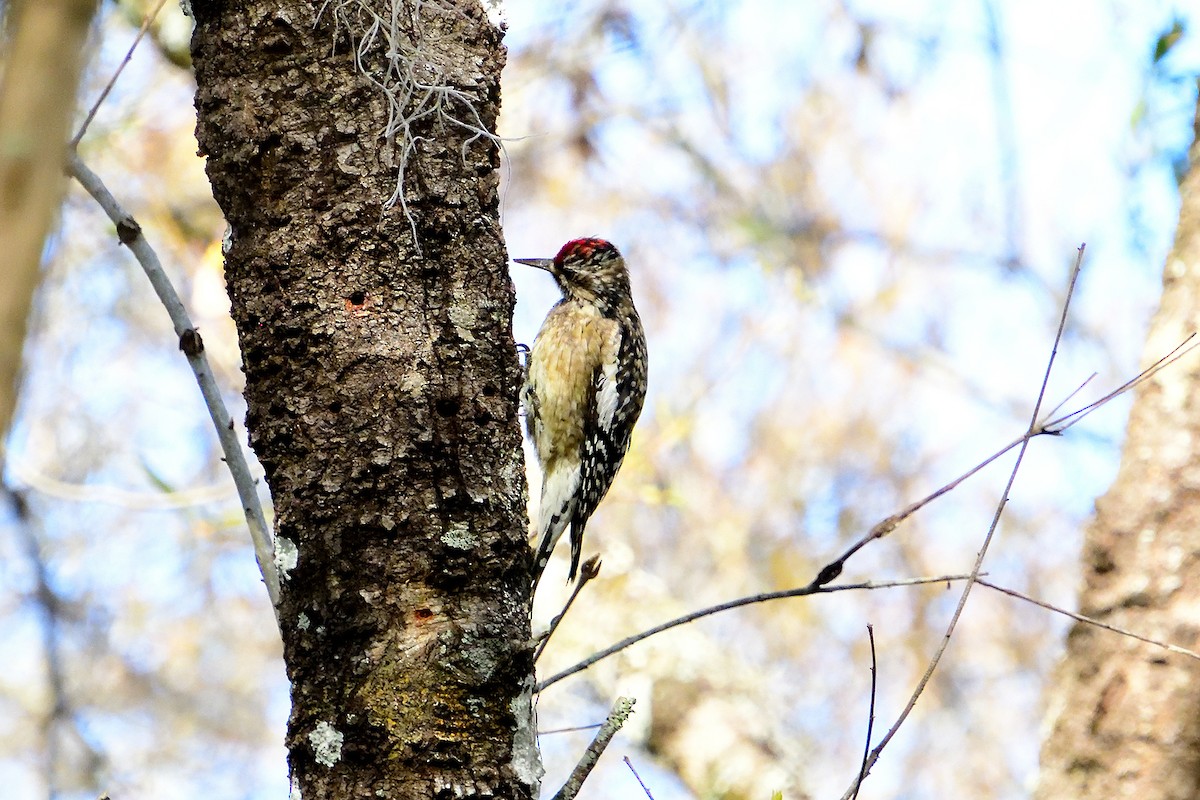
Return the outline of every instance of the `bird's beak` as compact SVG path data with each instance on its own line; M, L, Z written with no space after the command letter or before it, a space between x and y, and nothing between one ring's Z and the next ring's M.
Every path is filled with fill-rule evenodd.
M553 259L535 258L515 258L514 262L538 268L553 273L554 271L554 263Z

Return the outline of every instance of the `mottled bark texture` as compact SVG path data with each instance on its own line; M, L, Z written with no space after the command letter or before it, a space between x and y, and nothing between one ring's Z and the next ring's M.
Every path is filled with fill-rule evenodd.
M293 704L287 741L293 786L305 798L525 798L535 794L540 770L531 729L529 626L530 554L526 540L525 489L517 411L519 368L509 325L514 300L498 219L498 152L493 143L450 119L493 127L498 112L503 33L489 23L477 0L406 3L396 15L387 1L327 3L304 0L193 1L199 143L216 196L233 230L225 269L245 365L251 439L273 493L283 589L279 613ZM423 87L399 103L408 114L433 85L463 93L413 123L415 146L405 172L404 193L417 238L401 205L385 209L408 138L384 136L389 98L359 70L384 83L387 30L396 34L399 72ZM353 53L372 24L368 8L384 22L357 68Z
M1121 467L1113 485L1097 505L1097 513L1085 536L1081 613L1190 649L1200 649L1200 359L1192 353L1138 390L1131 413ZM1048 693L1050 729L1042 748L1039 800L1077 800L1081 798L1156 800L1193 800L1200 796L1200 663L1087 625L1076 624L1069 634L1066 653ZM1161 305L1152 323L1144 358L1147 363L1161 357L1200 326L1200 148L1193 144L1190 170L1182 187L1182 205L1175 245L1165 264Z

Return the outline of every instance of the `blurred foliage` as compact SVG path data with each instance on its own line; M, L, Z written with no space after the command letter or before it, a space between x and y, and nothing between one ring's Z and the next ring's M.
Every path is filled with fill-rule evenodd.
M876 521L966 470L1023 430L1043 368L1075 247L1087 240L1088 258L1049 402L1052 406L1095 370L1095 395L1133 374L1175 219L1170 166L1190 138L1191 85L1163 78L1159 61L1181 74L1200 63L1184 34L1162 59L1150 57L1173 21L1195 30L1194 12L1129 1L1046 10L1044 4L810 3L585 0L577 4L510 3L502 132L507 138L502 214L513 256L547 256L573 235L606 235L626 252L651 344L651 399L620 477L588 530L605 564L545 652L543 677L622 637L707 603L800 584ZM67 201L32 320L22 407L10 443L9 482L23 500L0 536L0 658L0 779L19 796L282 796L287 790L282 738L289 700L274 630L233 491L164 313L102 216L78 190ZM638 767L657 797L836 796L851 783L861 758L869 683L866 622L874 623L879 654L878 735L898 713L941 635L958 595L941 586L785 601L708 619L642 644L548 690L538 706L544 730L598 720L618 692L639 698L623 737L653 754L660 769ZM1062 621L978 589L942 668L860 796L1023 798L1036 767L1041 686L1059 651ZM197 158L184 45L162 32L140 48L83 142L84 154L133 212L179 283L240 418L238 355L220 270L221 221ZM1080 525L1115 470L1125 405L1115 404L1063 438L1033 448L986 568L993 580L1064 606L1073 604ZM1006 476L997 465L850 561L846 581L960 572L972 562ZM126 53L147 2L107 5L84 98L90 103ZM529 341L556 294L546 277L516 267L518 340ZM542 737L550 786L566 773L591 732ZM536 612L542 622L558 610L563 563L552 563ZM600 782L632 780L616 758L602 764Z
M140 28L148 15L152 15L147 33L162 58L176 67L190 69L191 65L190 43L191 33L191 21L184 12L184 3L178 0L116 0L115 4L121 16L127 24L135 29Z
M1154 46L1153 63L1157 65L1167 55L1183 36L1186 30L1185 22L1179 18L1174 18L1168 30L1164 31L1157 39Z

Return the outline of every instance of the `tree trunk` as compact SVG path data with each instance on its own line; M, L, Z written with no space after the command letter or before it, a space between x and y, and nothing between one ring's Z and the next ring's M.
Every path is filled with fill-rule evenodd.
M40 266L46 237L59 211L66 182L64 167L88 30L97 5L96 0L16 0L0 11L0 56L4 66L0 73L0 253L4 253L4 269L0 271L0 435L6 435L17 400L17 388L31 300L41 277Z
M1114 484L1097 505L1097 514L1085 536L1082 613L1193 650L1200 644L1200 396L1200 359L1193 353L1141 387L1132 408L1121 466ZM1049 694L1051 728L1042 751L1038 800L1074 800L1085 797L1192 800L1200 795L1200 663L1081 623L1070 631L1067 650ZM1174 249L1165 263L1162 304L1153 321L1143 361L1155 361L1200 327L1200 144L1192 144L1191 167L1181 188L1182 204Z
M217 200L232 228L225 271L247 376L248 428L273 494L282 595L278 610L293 701L287 740L292 786L305 798L526 798L536 795L541 770L532 731L529 617L531 559L526 540L525 489L517 413L519 371L510 324L514 300L498 218L498 151L490 134L498 112L503 37L475 0L445 0L393 9L379 0L321 4L298 0L194 1L198 137ZM384 86L411 127L399 123L388 137L389 101ZM387 206L403 162L403 192L398 204Z

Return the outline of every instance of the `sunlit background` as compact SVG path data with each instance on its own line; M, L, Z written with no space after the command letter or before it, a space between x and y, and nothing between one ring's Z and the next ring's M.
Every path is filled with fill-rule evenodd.
M543 678L616 640L688 610L746 594L798 586L880 519L954 478L1022 433L1036 397L1079 244L1088 247L1048 400L1051 407L1096 373L1069 411L1135 375L1172 233L1200 71L1200 13L1184 2L987 0L884 2L510 2L506 4L509 56L503 84L503 220L511 256L552 256L565 240L587 234L612 239L627 256L651 348L650 398L621 475L590 525L585 553L602 552L604 569L572 610L538 666ZM5 475L25 506L4 514L0 545L0 794L17 798L285 797L288 694L274 625L235 495L201 401L163 310L107 220L76 186L51 244L26 347L26 372ZM851 784L862 754L870 680L866 624L873 623L878 649L877 737L898 715L943 633L959 594L940 585L781 601L710 618L652 639L546 690L537 705L550 792L558 787L593 732L548 733L598 722L618 693L637 697L636 712L581 797L643 796L623 757L627 754L656 798L836 798ZM862 789L866 798L1026 797L1036 773L1044 685L1061 649L1063 618L978 587L936 678ZM186 18L169 2L84 138L81 153L137 218L178 283L239 421L242 374L221 273L222 222L196 155ZM1128 401L1118 399L1060 438L1033 443L985 568L993 581L1073 609L1082 526L1116 470ZM969 571L1012 460L1002 460L849 561L845 581L876 580ZM122 61L149 2L104 3L81 101L88 107ZM517 341L529 343L558 293L546 274L514 265ZM565 598L565 560L552 562L535 614L543 625Z

